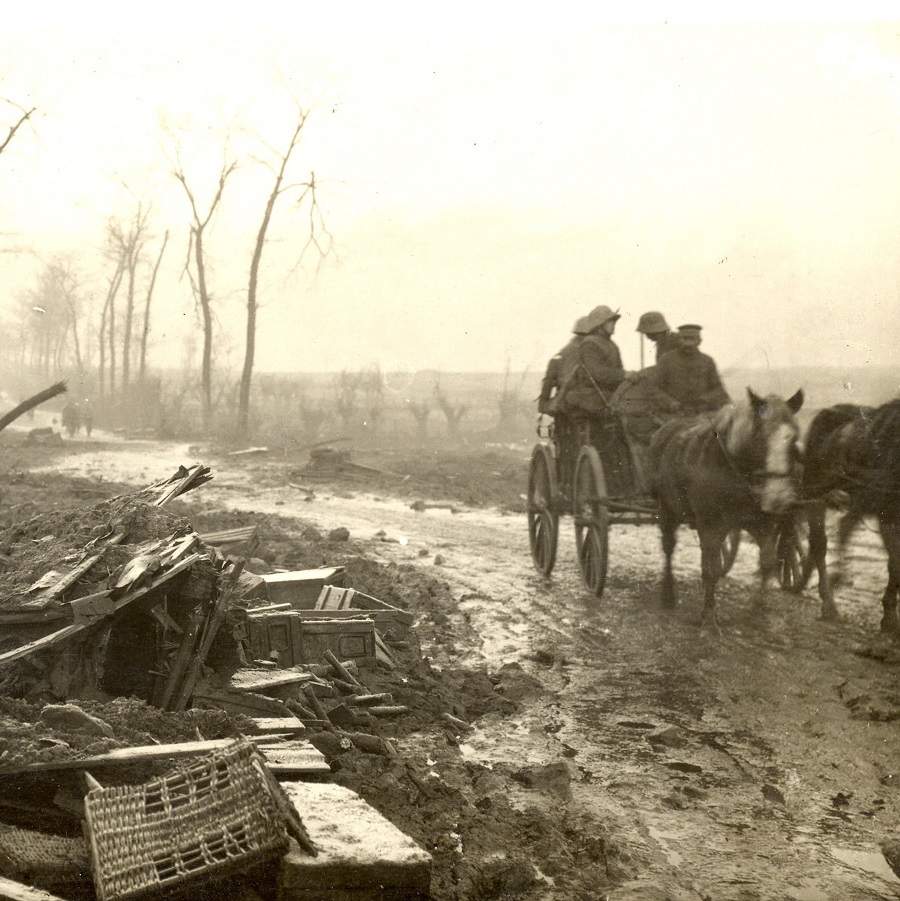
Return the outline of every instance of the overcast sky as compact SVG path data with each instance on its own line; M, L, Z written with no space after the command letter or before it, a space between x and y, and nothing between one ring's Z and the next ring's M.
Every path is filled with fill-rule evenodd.
M895 364L900 331L900 16L884 22L877 7L856 6L852 23L790 16L782 4L732 22L712 19L700 8L676 18L650 6L624 20L545 7L542 15L512 14L484 4L447 7L445 20L419 7L385 6L364 14L352 6L316 14L295 3L280 22L264 3L255 25L216 18L216 29L167 7L168 28L95 16L55 19L57 27L6 26L0 34L2 95L40 109L32 131L22 132L0 159L0 207L9 241L43 255L57 249L75 253L89 285L97 277L103 222L129 209L121 181L155 202L155 229L173 231L153 334L155 359L170 363L180 355L181 336L192 315L189 284L178 277L185 259L187 210L163 155L162 118L176 130L199 186L216 178L222 126L235 121L281 145L293 123L285 84L311 108L298 171L314 170L327 192L320 198L337 254L288 277L305 222L280 222L266 265L257 369L332 370L378 363L385 369L536 370L566 341L575 318L602 302L622 311L616 338L630 367L638 366L637 316L659 309L673 326L689 321L704 325L704 347L724 368L745 365ZM210 235L213 289L239 365L243 323L240 315L250 244L265 200L252 173L243 170ZM0 259L6 303L34 276L34 257L6 253Z

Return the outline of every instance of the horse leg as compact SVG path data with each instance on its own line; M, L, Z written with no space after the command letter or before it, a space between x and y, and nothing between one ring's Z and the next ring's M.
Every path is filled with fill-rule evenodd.
M839 520L837 534L837 543L833 573L831 580L832 587L837 587L844 583L845 577L846 550L851 534L863 518L857 511L851 508L845 512Z
M809 554L804 562L802 582L804 586L814 565L818 575L818 593L821 600L821 615L824 620L839 620L839 614L834 600L832 584L827 571L826 559L827 549L827 537L825 525L826 509L824 502L816 501L810 505L808 514L809 528Z
M704 601L701 622L701 630L710 629L716 636L722 637L717 618L715 594L716 585L722 574L721 555L721 547L727 535L728 530L724 528L715 528L706 530L699 534L701 547L701 573Z
M882 540L888 556L888 581L882 598L883 614L881 622L881 631L900 637L900 619L897 608L898 598L900 591L900 523L893 519L882 517L880 524Z
M675 583L672 567L672 559L676 545L678 521L665 507L661 506L659 521L664 559L664 567L661 594L661 601L664 608L673 608L676 603Z
M778 567L778 523L773 519L764 528L760 528L754 536L758 544L760 553L760 581L757 602L761 604L764 600L767 587L774 576Z

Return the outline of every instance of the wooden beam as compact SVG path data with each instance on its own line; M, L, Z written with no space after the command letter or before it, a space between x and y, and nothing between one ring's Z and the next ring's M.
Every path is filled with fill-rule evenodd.
M114 749L104 754L74 759L36 762L8 769L0 769L0 776L23 773L78 770L136 763L205 754L228 747L235 742L233 738L122 748Z
M4 901L63 901L59 897L41 889L19 883L4 877L0 877L0 898Z

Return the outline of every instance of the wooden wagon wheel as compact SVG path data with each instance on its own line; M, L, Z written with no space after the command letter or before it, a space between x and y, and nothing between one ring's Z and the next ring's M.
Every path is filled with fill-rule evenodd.
M596 449L590 446L583 446L577 459L573 484L573 504L578 562L584 586L598 598L602 597L606 581L608 566L608 541L609 515L606 503L607 495L606 480L601 459Z
M809 535L808 524L802 515L786 515L781 518L776 529L776 545L777 575L781 587L785 590L799 592L803 589L805 582L803 574L804 562L809 552Z
M731 569L737 556L741 541L741 529L736 529L728 533L722 544L720 551L721 573L722 576L726 575Z
M555 564L558 540L559 516L554 503L558 493L555 464L550 448L545 444L537 444L533 451L529 469L527 509L530 551L536 568L545 576L550 574Z

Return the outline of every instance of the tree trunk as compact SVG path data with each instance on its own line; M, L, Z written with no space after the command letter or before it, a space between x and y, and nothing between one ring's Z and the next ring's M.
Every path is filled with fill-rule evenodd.
M240 385L238 411L237 434L242 439L248 437L251 382L255 358L255 341L258 304L257 299L259 270L267 232L282 178L279 172L275 186L268 199L263 217L257 237L251 262L248 290L245 344L245 356Z
M122 386L123 392L127 392L130 382L130 353L133 324L135 283L135 275L138 256L137 247L130 249L127 262L128 272L128 287L122 341Z
M146 369L146 358L149 330L151 301L159 269L169 237L169 231L167 230L155 265L152 274L150 284L148 288L144 312L144 317L141 340L139 375L139 380L143 385Z
M194 244L198 281L198 290L203 320L204 341L201 374L202 415L204 428L208 428L211 421L212 407L212 358L213 336L213 321L210 302L206 284L202 237L202 229L194 228Z

